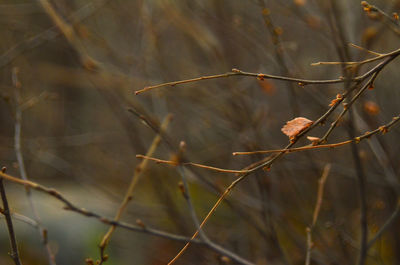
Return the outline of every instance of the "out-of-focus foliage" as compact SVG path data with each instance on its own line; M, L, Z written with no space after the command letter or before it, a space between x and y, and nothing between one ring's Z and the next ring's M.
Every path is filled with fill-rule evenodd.
M170 112L174 118L166 133L176 150L171 150L163 141L154 156L169 160L178 149L180 141L186 141L186 155L191 161L223 168L239 169L259 160L262 156L232 156L232 152L283 148L289 141L280 128L294 117L305 117L314 120L323 114L337 94L344 91L344 84L304 86L277 81L243 77L231 77L156 89L136 96L133 91L149 85L201 76L228 72L233 68L249 71L316 79L336 78L342 75L340 66L310 66L312 62L342 60L338 47L349 42L379 52L388 52L398 48L400 39L382 19L368 17L357 0L327 1L298 0L266 1L246 0L54 0L50 2L75 33L73 41L67 39L37 1L4 1L0 2L0 86L0 166L7 166L9 175L20 176L14 147L15 113L15 89L11 79L13 66L19 69L21 103L28 107L22 113L22 150L28 175L32 181L56 188L78 205L112 218L118 209L137 164L136 154L145 154L156 133L127 109L134 109L158 123ZM213 241L257 264L304 264L306 249L306 228L311 224L319 179L326 164L331 163L332 167L325 188L321 211L315 228L312 264L355 264L358 255L360 235L360 214L355 169L349 145L331 150L319 150L289 154L274 164L270 171L253 174L236 188L207 224L205 231ZM132 223L139 218L144 224L174 233L190 236L196 229L178 185L180 178L177 168L151 163L136 188L123 220ZM45 194L33 193L33 198L48 233L50 245L56 255L57 264L83 264L86 257L99 258L98 244L108 227L95 220L63 210L61 204ZM371 238L394 211L398 200L395 190L387 181L389 175L399 182L399 130L395 128L389 133L361 143L358 151L367 178L368 226ZM399 113L398 62L394 61L379 75L373 90L368 90L353 107L357 135L376 128ZM107 264L165 264L180 250L182 243L118 228L110 241ZM194 168L195 174L188 174L191 198L201 220L235 176ZM15 219L15 228L23 264L47 264L46 254L36 229ZM369 251L368 264L398 264L400 260L400 227L398 219ZM182 264L224 264L227 260L209 249L193 244L177 263ZM23 187L5 182L11 210L33 218ZM0 225L0 264L11 264L6 226ZM331 143L348 139L345 116L331 138ZM400 1L373 2L388 14L400 10ZM347 57L354 61L365 59L372 55L346 45ZM323 133L336 116L336 112L325 126L313 131L313 137ZM370 66L363 66L357 71L364 72Z

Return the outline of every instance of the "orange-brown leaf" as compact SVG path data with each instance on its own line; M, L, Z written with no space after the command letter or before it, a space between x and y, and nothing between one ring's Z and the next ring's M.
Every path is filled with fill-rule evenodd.
M306 129L310 126L312 125L313 121L303 117L298 117L288 122L283 126L284 127L280 130L291 139L294 139L298 134Z

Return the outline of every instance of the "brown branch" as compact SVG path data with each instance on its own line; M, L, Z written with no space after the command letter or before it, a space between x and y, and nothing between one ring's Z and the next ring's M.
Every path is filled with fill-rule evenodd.
M190 162L184 162L179 164L183 165L187 165L202 168L219 172L226 173L246 173L250 171L246 170L238 170L224 169L206 165ZM136 157L142 159L146 159L151 160L157 163L164 164L172 165L173 166L177 166L179 163L175 161L169 160L164 160L156 158L138 154Z
M313 66L322 65L346 65L350 66L355 65L359 66L365 64L373 62L384 59L385 58L390 57L399 53L400 51L400 49L398 49L391 52L381 54L377 53L367 50L368 52L373 53L377 56L372 58L371 58L360 61L342 62L318 62L310 64ZM359 48L362 48L353 44L351 44Z
M70 201L61 193L56 190L39 184L35 182L14 177L3 172L0 172L0 178L26 187L27 186L30 188L49 195L53 197L63 203L64 205L63 209L71 211L87 217L94 218L104 224L109 225L113 225L132 231L140 232L176 241L187 242L190 238L170 233L155 229L143 224L139 225L134 225L123 222L113 220L109 218L100 215L96 213L83 208L81 208L75 205ZM204 244L204 242L197 240L192 241L193 243Z
M234 76L243 76L254 77L262 80L265 79L272 79L284 81L295 82L299 83L299 85L316 84L328 84L341 83L345 80L342 78L327 80L311 80L307 79L295 78L268 74L258 73L245 72L234 68L228 73L201 77L184 80L164 83L152 86L149 86L139 90L136 90L135 93L137 95L144 92L157 88L168 86L173 86L181 84L196 82L204 80L223 78ZM354 79L350 81L355 81Z
M134 91L136 95L153 89L168 86L173 86L181 84L196 82L204 80L223 78L234 76L243 76L254 77L261 80L266 79L272 79L291 82L297 82L301 86L309 84L331 84L348 82L349 81L354 82L358 82L362 81L381 69L390 61L395 58L400 54L400 49L398 49L386 54L380 59L387 58L384 62L380 63L365 73L356 77L352 78L348 80L344 78L331 79L321 80L314 80L282 76L260 73L254 73L242 71L238 69L234 68L228 73L201 77L184 80L164 83L152 86L149 86L139 90Z
M354 140L349 140L341 142L329 144L311 145L304 146L295 148L284 149L264 150L253 151L239 152L235 152L231 153L235 156L238 155L250 155L259 154L278 153L282 152L289 153L310 150L326 148L333 148L345 145L350 143Z

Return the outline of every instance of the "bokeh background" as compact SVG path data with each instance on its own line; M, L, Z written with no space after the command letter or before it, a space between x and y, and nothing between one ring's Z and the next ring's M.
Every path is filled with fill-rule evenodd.
M259 160L263 156L232 156L232 152L283 148L289 140L280 130L287 121L300 116L315 120L326 111L331 100L345 89L343 84L302 86L285 82L242 77L231 77L155 89L139 95L133 92L148 85L228 72L232 69L314 79L337 78L343 74L340 66L310 66L317 61L361 60L373 56L346 43L353 43L377 52L389 52L399 47L400 28L381 16L364 12L358 0L267 0L108 0L54 0L49 2L74 33L66 37L38 1L2 0L0 4L0 120L0 164L7 167L9 175L20 176L14 140L17 108L23 106L21 128L21 148L27 173L31 180L56 189L76 204L111 218L116 214L139 160L135 154L145 154L156 133L128 110L133 109L158 125L170 113L174 117L166 133L171 145L162 141L154 156L166 160L176 153L181 141L186 141L186 157L191 161L223 168L239 169ZM317 195L318 181L326 164L332 165L325 187L321 211L313 235L312 264L355 264L359 252L360 230L360 207L356 175L350 145L339 148L289 154L275 163L270 171L253 174L237 187L211 218L204 231L210 239L256 264L304 264L307 246L306 229L311 223ZM187 205L179 189L180 175L175 167L150 163L135 188L133 198L122 219L134 224L138 218L146 225L180 235L190 236L196 229ZM368 226L370 238L376 233L395 210L398 199L395 186L399 183L399 128L393 128L390 133L359 143L359 153L367 180ZM56 256L57 264L84 264L86 258L99 259L99 242L109 227L95 220L62 209L62 204L50 196L33 191L33 199L49 237L49 244ZM374 90L368 90L353 106L357 135L388 122L399 113L399 61L393 61L377 78ZM184 244L143 233L138 233L118 228L110 241L107 264L166 264ZM195 209L201 220L224 190L236 176L189 167L186 172ZM23 264L48 264L46 253L37 230L29 224L14 219L15 229ZM400 224L398 218L368 252L367 264L400 264ZM193 244L176 264L236 264L208 248ZM23 187L5 182L11 210L34 219ZM10 248L6 226L2 217L0 228L0 264L14 264L8 254ZM370 1L388 14L400 10L400 2L396 0ZM330 143L348 139L345 117L331 137ZM322 136L339 112L335 112L325 125L314 130L311 136ZM16 86L11 77L16 66L20 85ZM358 70L363 73L373 65L365 65Z

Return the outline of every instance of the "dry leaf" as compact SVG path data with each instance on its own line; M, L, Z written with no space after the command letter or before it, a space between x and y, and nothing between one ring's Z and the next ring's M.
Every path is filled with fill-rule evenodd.
M291 140L295 138L298 134L308 128L308 127L312 125L313 121L303 117L299 117L287 122L283 127L281 130L284 134L288 136Z

